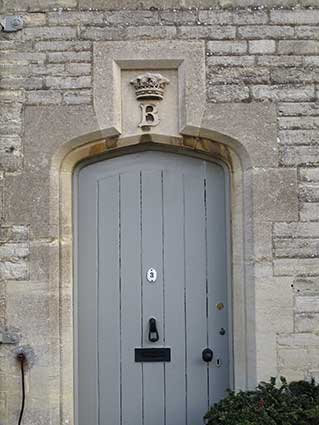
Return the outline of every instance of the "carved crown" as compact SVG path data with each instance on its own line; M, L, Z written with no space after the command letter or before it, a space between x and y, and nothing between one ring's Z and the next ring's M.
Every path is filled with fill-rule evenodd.
M152 73L146 73L136 77L130 83L134 86L136 93L136 99L163 99L164 92L166 84L169 84L169 80L160 74Z

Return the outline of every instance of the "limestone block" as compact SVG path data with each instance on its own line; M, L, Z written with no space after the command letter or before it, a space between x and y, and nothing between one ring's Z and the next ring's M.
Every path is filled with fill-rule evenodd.
M49 333L49 298L48 285L44 283L42 284L38 282L34 283L30 282L27 283L27 288L21 283L10 282L7 286L7 319L10 324L19 330L21 334L21 344L27 344L33 347L37 345L44 345L48 343L50 334Z
M249 88L242 84L236 85L209 85L207 94L209 101L216 103L227 102L240 102L244 101L248 99L250 95Z
M319 239L303 239L305 238L299 239L283 238L281 239L274 239L274 252L276 257L302 258L311 257L319 257Z
M243 10L233 11L233 20L234 24L239 25L249 25L264 24L268 23L269 19L268 13L266 11L257 9L241 9Z
M202 10L204 11L199 11L199 22L210 25L219 24L223 25L226 24L231 24L233 20L232 12L230 11L214 10Z
M0 136L0 169L11 172L16 171L22 168L23 156L22 152L22 148L21 137L17 135L12 134L8 135ZM19 128L18 133L22 132ZM8 134L10 132L8 128ZM14 132L14 130L11 131Z
M276 42L273 40L255 40L253 41L249 41L249 53L252 54L270 54L275 53L276 49Z
M63 103L67 104L68 105L91 104L92 102L93 95L92 90L80 89L82 90L68 90L63 92Z
M302 167L299 170L301 180L306 181L319 182L319 167L310 168Z
M279 128L282 129L303 129L307 130L314 129L318 128L319 122L319 121L318 117L308 117L303 116L301 117L280 117L279 120Z
M317 335L309 333L296 333L292 334L280 335L278 338L278 344L283 347L296 348L296 349L300 347L301 348L308 349L312 347L318 348L319 340L319 335Z
M276 112L273 104L269 104L252 103L250 104L208 104L201 125L202 129L200 135L204 137L211 137L211 134L204 129L210 129L240 141L248 153L249 160L253 166L259 166L264 167L277 166L278 162L278 157L276 135ZM221 142L225 142L221 135ZM227 120L224 119L227 115Z
M319 331L319 313L299 313L295 315L295 326L296 332L313 332L318 333Z
M319 164L319 148L316 146L286 146L281 148L280 153L280 163L285 166L304 165L310 166Z
M318 296L319 292L319 277L300 277L295 279L294 282L294 287L296 292L301 295L314 295Z
M299 196L301 201L306 202L319 202L319 187L318 183L310 183L306 182L308 183L300 183L299 188Z
M18 242L24 242L28 240L29 236L29 231L28 226L22 225L8 225L4 224L0 226L0 243L11 242L11 243Z
M274 274L280 276L308 275L310 276L319 274L319 258L306 258L304 259L280 259L274 260Z
M308 354L306 349L302 348L281 348L278 352L278 364L279 368L289 369L293 369L302 370L307 368L309 364Z
M302 56L284 55L277 56L273 55L267 55L265 56L258 56L256 57L257 61L257 64L263 66L268 66L274 68L274 67L295 66L303 66L304 62L304 57Z
M269 25L256 26L250 25L248 26L244 26L238 27L238 37L244 39L279 39L292 38L294 35L294 29L289 26L279 26Z
M303 203L301 204L300 213L300 219L303 221L314 221L318 220L319 210L319 202L313 202L309 203Z
M20 222L30 224L30 230L33 237L39 236L44 237L49 234L50 222L49 218L50 214L49 189L50 184L48 172L41 171L41 174L38 166L32 174L23 174L7 177L4 196L4 200L6 215L6 219L11 222L18 223ZM42 166L48 166L50 160L44 158L42 161ZM28 196L17 196L16 193L28 193ZM39 162L42 160L38 158Z
M257 261L272 261L272 222L254 222L254 234L255 250L254 254Z
M66 89L87 88L91 88L92 85L91 80L91 76L71 77L51 77L51 76L46 78L46 85L48 88L59 89Z
M242 55L244 56L208 56L207 59L207 65L210 66L225 66L223 67L230 66L252 66L255 64L255 60L254 56ZM203 27L199 27L199 29L201 28Z
M14 260L6 261L1 261L0 264L0 281L7 280L26 280L29 278L28 265L26 261L22 259L17 259L19 260L12 259Z
M57 90L36 90L34 91L28 91L26 95L27 95L26 103L30 105L41 105L56 104L60 104L62 101L62 97L61 93Z
M256 220L265 221L282 221L280 220L292 221L298 219L298 202L297 181L296 170L270 169L256 169L254 172L254 216Z
M285 24L295 25L306 24L317 24L319 20L319 10L300 10L274 10L270 12L270 20L272 23L284 25Z
M207 77L208 84L242 84L259 84L268 83L270 75L268 68L246 67L243 68L239 67L229 67L225 69L224 67L209 67Z
M158 39L168 39L175 38L177 31L175 27L171 26L140 26L136 27L132 26L133 27L127 27L126 38L130 40L139 39L147 39L151 40Z
M246 41L208 41L207 45L207 49L210 54L225 55L239 55L247 53L248 49L248 45Z
M296 299L296 312L299 313L308 313L312 312L313 313L319 313L319 297L317 296L297 296Z
M204 38L217 40L230 39L234 39L236 32L236 26L225 25L203 26L197 26L188 25L186 26L181 26L177 27L177 37L183 39L199 39Z
M60 11L58 12L51 12L47 13L47 17L49 25L81 25L79 24L86 25L93 24L97 25L105 23L105 14L94 11L79 12L75 11L66 11L62 12Z
M46 40L63 39L61 40L76 39L76 27L70 27L58 26L56 27L43 27L27 28L23 30L23 34L24 40Z
M274 101L307 101L314 100L315 96L315 89L313 85L306 85L298 87L295 86L287 87L284 85L258 85L252 87L252 98L259 100L265 100L270 99Z
M88 41L79 40L63 41L53 41L49 40L51 41L40 41L35 43L35 50L40 51L74 51L74 52L90 50L92 46L92 43Z
M294 222L290 223L274 223L274 237L286 237L295 238L306 237L310 237L319 238L319 223L311 222L307 223L299 222Z
M31 281L37 282L47 282L52 281L52 276L59 273L59 267L58 258L59 246L57 241L48 242L40 241L31 241L30 246L30 277Z
M159 15L157 9L148 10L132 11L127 10L113 11L105 13L105 18L108 23L114 25L126 25L128 22L131 25L156 25L159 21Z
M52 63L56 63L81 62L90 62L91 60L91 52L87 51L71 52L67 51L63 51L61 52L54 52L48 53L48 62ZM78 63L76 66L80 66Z
M279 41L278 48L278 52L281 54L296 54L294 55L303 54L313 54L315 55L319 53L319 41L313 40L281 40L283 41Z
M279 137L280 143L287 145L304 145L308 144L310 145L316 143L319 137L319 131L317 130L281 130L279 133Z
M296 27L295 31L296 37L303 40L307 39L318 40L319 36L319 34L318 27L316 26L306 25L308 26L300 26ZM316 56L312 56L314 57L305 58L305 64L308 65L312 63L316 63L318 59Z
M293 331L293 292L291 288L291 278L273 278L270 271L268 277L265 276L261 279L257 279L256 288L256 341L257 353L258 375L258 380L269 380L270 377L276 375L277 361L277 354L276 337L278 333L288 333Z
M42 11L52 9L58 7L66 8L70 7L74 7L78 4L76 0L4 0L2 3L2 7L0 10L5 12L12 11L23 11L27 10L38 11Z

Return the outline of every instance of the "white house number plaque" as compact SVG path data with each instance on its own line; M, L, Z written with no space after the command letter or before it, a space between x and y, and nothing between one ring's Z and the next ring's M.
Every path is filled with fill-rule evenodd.
M157 272L154 268L150 268L147 272L146 276L148 281L149 282L151 283L155 283L157 279Z

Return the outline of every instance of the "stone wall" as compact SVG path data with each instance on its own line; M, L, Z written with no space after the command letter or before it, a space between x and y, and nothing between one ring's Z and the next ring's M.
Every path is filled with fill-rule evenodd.
M269 274L265 279L265 294L275 306L278 299L282 302L282 327L276 333L277 373L292 379L319 377L319 107L318 94L319 72L319 0L211 0L183 1L167 0L141 1L129 0L125 2L109 0L1 0L0 15L22 14L25 23L22 31L10 34L0 33L0 314L0 327L21 331L22 342L36 346L36 367L27 377L27 391L33 396L29 399L25 424L55 423L45 404L51 396L47 356L50 349L47 338L49 332L48 315L50 300L47 247L55 247L56 242L42 221L41 177L33 178L50 165L46 153L51 151L50 138L42 137L32 154L26 155L24 142L29 130L24 125L29 108L43 106L43 115L63 107L65 112L93 105L92 80L93 43L97 41L128 40L205 40L206 49L207 102L213 104L233 104L261 103L276 106L277 146L278 170L290 170L291 176L297 176L298 189L291 203L298 208L296 215L283 211L281 219L269 218L268 224L272 237L271 244L258 247L258 262L269 266ZM0 347L0 422L6 425L15 424L20 397L18 370L11 355L12 347ZM291 180L280 179L281 172L265 189L270 200L274 192L283 196L290 191ZM19 176L27 171L31 177L22 184ZM32 198L32 212L24 200L28 197ZM256 327L262 330L269 324L260 322Z

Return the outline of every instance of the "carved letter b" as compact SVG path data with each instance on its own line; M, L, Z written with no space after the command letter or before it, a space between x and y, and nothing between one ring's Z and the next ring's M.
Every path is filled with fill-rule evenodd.
M142 119L138 126L141 127L151 127L156 126L158 125L160 121L158 115L158 110L156 105L154 104L144 104L140 104L142 115Z

